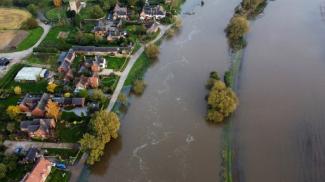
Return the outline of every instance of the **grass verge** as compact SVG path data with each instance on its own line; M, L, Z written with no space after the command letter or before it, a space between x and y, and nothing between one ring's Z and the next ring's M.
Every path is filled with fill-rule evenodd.
M21 42L19 44L17 47L17 51L20 51L25 50L33 46L34 45L35 45L42 35L44 31L42 27L39 27L31 30L29 30L29 33L27 37Z

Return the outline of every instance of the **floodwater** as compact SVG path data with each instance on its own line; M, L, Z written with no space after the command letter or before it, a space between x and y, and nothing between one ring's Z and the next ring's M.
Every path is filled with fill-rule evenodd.
M162 43L159 61L151 67L145 75L146 89L142 97L133 97L128 111L122 122L119 139L109 144L101 161L92 167L89 181L132 182L142 182L149 181L156 182L187 181L209 182L220 181L222 140L222 127L208 124L204 119L206 112L206 102L204 98L207 93L205 86L210 72L216 70L222 74L229 66L229 59L227 41L225 37L224 30L233 13L233 9L240 2L236 0L205 0L205 6L200 7L200 0L187 0L183 7L184 12L194 11L196 15L183 15L183 27L181 32L170 40L166 40Z
M237 181L256 182L325 182L325 176L325 53L325 22L320 10L325 1L318 0L277 0L268 4L264 16L251 24L251 31L248 36L248 44L242 65L238 92L240 99L240 107L233 118L237 158L236 162L240 170L235 172L241 177Z

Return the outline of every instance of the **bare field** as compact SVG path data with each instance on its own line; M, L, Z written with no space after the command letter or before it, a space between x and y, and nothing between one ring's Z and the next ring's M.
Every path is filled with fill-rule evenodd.
M20 28L22 23L28 19L32 15L28 12L23 10L18 9L4 8L0 8L0 30L6 30L10 29L10 30L14 29L18 29Z
M12 47L16 47L19 43L27 37L28 33L28 32L21 30L8 30L6 31L0 31L0 52L3 51L7 51L11 49Z

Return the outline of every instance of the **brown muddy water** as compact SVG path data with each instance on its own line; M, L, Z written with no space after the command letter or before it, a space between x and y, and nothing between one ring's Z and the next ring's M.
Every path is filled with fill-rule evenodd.
M151 67L145 75L146 89L142 97L133 97L128 111L122 122L119 139L109 144L102 160L93 167L88 181L135 182L153 181L151 182L190 181L206 182L220 181L222 140L222 127L210 125L203 119L206 113L206 102L204 98L207 93L205 86L209 72L216 70L222 74L229 66L229 59L227 41L225 37L224 30L233 13L233 9L240 2L236 0L207 0L204 7L199 6L200 0L187 0L183 7L184 12L195 10L195 15L183 15L183 30L175 37L162 43L159 61Z
M325 182L325 57L325 27L324 20L321 16L320 7L325 1L317 0L278 0L269 3L265 11L265 15L251 24L251 31L248 36L248 44L245 55L240 76L240 82L238 91L241 102L240 107L232 119L235 127L236 148L239 170L240 181L253 182Z

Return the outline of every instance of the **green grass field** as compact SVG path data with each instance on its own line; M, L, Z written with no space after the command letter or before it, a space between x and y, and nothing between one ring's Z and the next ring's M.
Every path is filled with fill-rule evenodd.
M21 42L20 43L17 47L17 51L20 51L25 50L33 46L34 45L35 45L42 35L44 31L43 28L39 27L31 30L29 30L29 33L27 37Z
M57 169L58 168L52 168L50 175L47 177L46 182L68 182L71 174L70 173L70 172Z
M107 61L107 68L109 69L113 69L115 71L123 71L123 68L125 68L127 60L125 57L120 58L118 57L105 57Z
M62 8L54 8L46 12L46 16L49 20L53 22L57 22L61 19L66 19L66 14L65 7L60 7Z
M126 80L125 85L125 86L132 85L133 82L137 79L143 79L143 76L150 65L150 61L148 57L143 53L136 62L133 66Z

